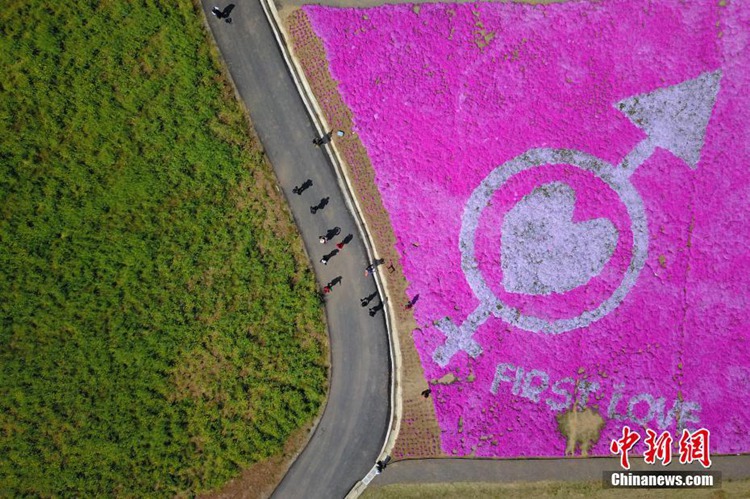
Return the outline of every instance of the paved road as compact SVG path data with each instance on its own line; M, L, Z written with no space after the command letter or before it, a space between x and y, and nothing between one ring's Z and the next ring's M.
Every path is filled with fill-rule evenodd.
M203 0L202 4L215 39L241 96L250 112L251 118L294 215L321 286L341 275L342 281L327 298L326 311L329 329L332 369L329 397L325 411L311 440L274 493L277 498L343 498L351 487L371 469L381 449L389 422L389 350L382 310L372 319L361 305L359 299L376 291L373 279L364 276L367 257L353 218L346 207L332 167L323 151L313 146L314 129L289 74L260 4L255 0L238 1L232 13L232 24L227 24L210 14L214 2ZM318 262L321 256L336 248L333 244L350 233L354 239L325 266ZM337 225L343 232L332 242L322 246L318 240L320 235ZM301 195L295 195L291 189L310 178L314 184ZM310 206L318 203L323 198L329 198L329 204L316 214L310 214Z

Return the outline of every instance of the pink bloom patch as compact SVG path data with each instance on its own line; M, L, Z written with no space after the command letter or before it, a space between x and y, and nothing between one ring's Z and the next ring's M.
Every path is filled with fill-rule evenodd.
M623 425L679 435L681 429L710 429L712 453L750 452L750 330L747 312L750 299L750 124L750 6L744 3L621 0L601 3L573 2L543 6L499 3L384 6L370 9L305 8L326 48L332 72L374 166L378 187L394 228L411 294L421 296L413 308L420 327L413 334L428 381L453 373L457 382L432 386L444 453L495 457L564 455L566 438L557 431L557 415L575 405L596 407L606 423L592 453L607 456L611 440L620 437Z

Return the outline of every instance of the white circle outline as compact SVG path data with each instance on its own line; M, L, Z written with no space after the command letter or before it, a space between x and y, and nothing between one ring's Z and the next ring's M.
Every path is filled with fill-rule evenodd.
M646 213L640 196L626 174L618 174L617 168L594 156L577 150L538 148L527 151L491 171L472 193L465 206L459 240L462 270L475 295L490 313L510 324L526 331L558 334L587 326L612 312L621 302L634 285L647 257L649 241ZM633 237L633 250L630 263L618 288L594 310L583 312L576 317L551 321L542 318L524 314L519 310L506 304L496 297L482 276L475 255L474 243L480 217L495 192L505 184L509 178L522 172L542 165L566 164L593 173L615 191L625 206L631 221L631 230Z

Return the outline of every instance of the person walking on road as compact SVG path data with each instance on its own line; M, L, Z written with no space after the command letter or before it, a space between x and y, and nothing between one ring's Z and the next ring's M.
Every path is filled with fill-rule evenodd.
M327 284L324 288L324 293L327 294L331 293L334 287L342 282L342 277L338 276L328 283Z
M343 249L345 245L349 243L353 238L352 234L348 234L343 240L335 246L339 249Z
M339 253L339 249L334 249L334 250L327 254L322 257L320 261L322 263L327 266L328 261L334 256Z
M333 131L331 131L327 133L320 137L315 137L312 142L317 147L319 147L330 142L332 137Z
M331 240L341 232L341 228L337 226L333 228L328 230L327 231L324 235L320 236L321 244L325 244L322 240L324 239L326 242Z
M231 12L234 8L234 4L230 4L222 10L218 6L214 6L211 10L211 13L219 19L224 19L227 24L233 22L230 16Z
M369 309L369 316L374 317L377 313L378 312L384 308L384 303L382 300L381 302L374 306Z

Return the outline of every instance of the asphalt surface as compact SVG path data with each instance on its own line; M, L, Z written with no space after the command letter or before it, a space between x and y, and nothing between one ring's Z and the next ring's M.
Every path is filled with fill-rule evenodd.
M312 140L316 135L260 4L256 0L238 1L231 13L232 23L227 23L210 14L214 3L204 0L202 5L215 40L238 90L248 109L254 126L290 206L321 287L341 275L341 281L326 298L326 312L329 331L331 358L331 384L325 411L310 441L273 494L276 498L343 498L355 483L367 474L374 464L382 447L389 422L389 387L390 367L388 341L382 309L372 318L359 299L376 292L374 280L363 273L369 262L354 220L346 206L332 166L323 150L314 146ZM354 237L326 266L319 262L321 257L335 249L336 244L349 234ZM334 227L340 227L341 233L326 244L320 244L319 237ZM299 195L293 193L293 189L308 179L312 180L312 186ZM309 208L324 199L329 203L314 215ZM376 297L369 306L378 305L380 298Z

